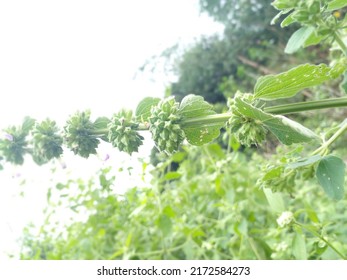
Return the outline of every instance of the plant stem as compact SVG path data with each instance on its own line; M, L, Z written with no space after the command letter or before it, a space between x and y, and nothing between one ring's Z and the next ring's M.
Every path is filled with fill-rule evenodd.
M233 114L229 112L227 113L226 113L211 115L201 117L193 118L186 120L184 120L181 124L182 127L192 127L202 125L200 126L205 126L211 124L215 124L213 125L220 124L224 125L225 122L229 120L232 115Z
M333 98L315 101L302 102L266 107L264 110L265 112L273 114L287 114L305 111L332 108L343 107L347 107L347 97L340 98ZM227 113L199 117L186 120L181 123L182 127L189 127L200 126L198 125L204 126L212 124L224 124L232 115L231 111Z
M287 114L313 110L342 107L347 107L347 97L343 97L339 98L333 98L315 101L301 102L281 105L266 107L264 109L265 112L273 114ZM205 116L201 117L193 118L182 121L181 126L184 127L190 127L214 125L224 125L232 116L231 111L226 113ZM108 135L108 129L99 129L91 131L92 135ZM148 130L148 124L139 124L139 127L135 130Z
M324 142L323 145L313 152L312 155L314 155L322 153L324 154L324 153L331 144L342 134L347 130L347 119L346 119L341 123L340 127L341 126L328 140L329 141Z
M331 98L322 100L314 101L302 102L287 104L280 105L268 107L267 107L263 110L268 113L277 114L287 114L305 111L322 109L331 108L343 107L347 107L347 97L343 97L341 98Z
M347 258L334 246L327 240L317 232L318 231L313 230L305 225L297 222L295 222L296 225L304 229L312 234L317 237L324 242L333 250L344 260L346 260Z
M343 51L346 56L347 54L347 47L345 43L343 41L339 35L340 34L335 33L335 40L340 47L342 51Z

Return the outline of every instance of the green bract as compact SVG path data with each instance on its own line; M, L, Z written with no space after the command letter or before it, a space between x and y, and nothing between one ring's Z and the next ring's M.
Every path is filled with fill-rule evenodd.
M144 142L141 140L145 139L135 130L138 128L138 124L132 122L132 111L127 111L123 111L119 113L114 115L111 121L108 125L109 132L108 137L109 142L111 142L114 147L117 147L120 151L124 151L130 154L138 151L138 147Z
M265 139L267 133L267 129L263 126L259 120L253 119L245 116L240 113L235 105L230 105L230 109L232 113L232 117L229 119L228 124L231 132L239 143L248 147L254 144L258 144L262 143Z
M163 100L156 105L152 107L150 116L148 120L150 125L149 129L151 132L154 140L159 150L171 154L178 150L179 146L185 138L185 135L179 124L180 118L178 114L179 103L175 101L174 97L170 97Z
M58 133L59 130L54 121L48 119L36 125L32 133L33 135L33 153L32 153L34 161L39 164L43 164L54 158L58 158L63 152L62 145L63 139Z
M65 136L65 140L67 145L74 153L86 158L88 158L90 154L96 154L96 149L100 141L96 138L98 137L93 134L94 124L90 120L90 114L89 110L84 112L78 112L71 117L67 122L64 128Z

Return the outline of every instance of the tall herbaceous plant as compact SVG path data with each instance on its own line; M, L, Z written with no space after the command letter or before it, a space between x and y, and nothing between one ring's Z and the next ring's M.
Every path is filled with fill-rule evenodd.
M90 111L77 112L69 118L63 128L59 128L54 121L48 118L40 122L26 116L21 126L13 126L3 129L4 136L0 141L0 169L6 162L22 165L26 154L30 155L37 164L41 165L61 156L65 145L75 154L86 158L95 153L100 141L108 142L121 151L131 154L138 151L143 142L143 131L150 133L157 149L170 156L184 168L184 157L193 157L200 150L208 153L215 167L220 171L228 165L235 166L235 157L244 157L236 151L240 145L246 147L263 146L271 133L283 145L292 147L275 156L264 164L256 179L257 188L263 190L272 206L283 204L280 195L276 202L276 192L287 193L294 197L305 181L315 181L323 190L332 203L344 199L345 171L345 161L334 150L334 145L347 131L347 119L341 119L339 124L318 134L316 128L309 128L287 116L294 113L313 111L320 115L322 109L347 107L347 97L331 98L301 102L291 102L291 97L301 94L304 89L317 86L336 79L340 81L340 93L347 93L347 17L340 12L347 7L346 0L275 0L271 5L279 11L272 23L281 21L281 26L285 27L295 23L299 27L292 35L285 48L286 54L291 54L302 48L323 43L331 45L332 59L329 65L323 64L316 65L305 63L281 73L263 76L257 79L252 92L238 92L228 100L228 112L217 114L211 105L200 96L191 94L178 103L173 96L163 99L147 97L139 103L135 112L123 110L110 117L101 116L93 118ZM173 200L172 205L159 205L159 214L151 225L160 229L162 244L150 245L139 244L130 250L136 233L135 229L121 238L125 242L123 248L109 254L108 258L129 257L144 258L253 258L241 249L225 248L217 240L209 241L203 228L187 233L191 238L186 238L183 233L189 231L189 225L179 238L168 237L175 228L175 222L178 218L173 209L176 204ZM293 253L287 256L281 248L274 249L269 243L265 246L259 238L250 238L251 233L239 224L231 230L239 236L243 233L248 236L249 244L257 258L284 258L307 258L306 246L317 247L311 258L317 258L327 247L341 258L346 258L347 248L330 241L329 235L318 226L306 224L296 219L301 215L278 207L283 212L276 221L280 227L292 227L296 233L293 240ZM223 160L216 162L213 158L220 148L209 143L219 136L222 129L232 138L228 155L219 155ZM221 196L220 207L225 199L233 200L222 187L226 175L225 170L219 174L213 173L214 191ZM134 217L151 210L151 202L144 202L131 191L127 195L139 204L133 212L127 212L128 217ZM189 175L176 172L166 172L162 181L171 182ZM211 215L209 223L221 229L228 223L227 218L223 225L217 216ZM254 166L242 171L251 179ZM310 220L319 225L319 218L312 211ZM304 231L312 238L310 244L305 244ZM199 192L199 186L191 187L189 196L194 196L194 191ZM214 257L210 252L215 246L221 246ZM256 155L248 162L248 166L256 165ZM195 217L207 222L197 211ZM165 190L158 194L165 201ZM198 146L189 151L187 145ZM272 101L277 101L276 106L271 106Z

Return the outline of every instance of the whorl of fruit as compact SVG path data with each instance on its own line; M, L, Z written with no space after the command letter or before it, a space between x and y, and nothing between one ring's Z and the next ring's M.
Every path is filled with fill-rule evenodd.
M232 112L232 116L228 122L228 126L231 132L235 137L238 142L243 145L248 147L254 144L256 145L261 143L266 139L267 130L260 121L247 117L241 114L238 109L233 103L233 100L229 100L228 104L231 112Z
M67 122L64 128L65 136L65 140L67 145L74 153L86 158L88 158L90 154L96 154L96 149L100 142L96 135L94 135L94 123L90 119L90 111L84 112L78 112L71 117Z
M181 128L179 123L180 119L178 112L179 107L179 103L175 101L174 97L170 97L163 100L156 105L151 108L151 115L149 118L149 129L152 134L154 140L158 149L167 153L171 154L177 151L185 136L184 132Z
M59 130L55 122L48 119L36 125L32 133L33 135L33 151L32 155L34 160L37 164L43 164L54 158L58 158L63 152L62 145L63 139L58 133Z
M115 147L116 147L121 151L127 152L127 153L131 154L138 151L139 146L142 145L144 138L135 130L138 128L138 124L132 122L132 114L129 110L128 112L123 110L119 113L114 115L111 121L108 125L108 131L109 129L108 138L109 142Z

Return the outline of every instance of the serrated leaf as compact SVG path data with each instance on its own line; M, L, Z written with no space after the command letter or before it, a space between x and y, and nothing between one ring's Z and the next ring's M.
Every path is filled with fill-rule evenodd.
M191 144L196 146L200 146L210 142L219 136L220 132L220 129L224 126L224 122L223 124L215 125L204 125L199 128L189 127L184 127L182 128L184 131L187 141Z
M290 145L294 143L299 143L311 141L313 139L317 138L316 134L307 128L298 123L287 118L283 116L277 116L266 113L259 109L238 98L235 98L235 104L239 112L243 115L249 118L260 121L261 123L277 137L279 141L286 145Z
M213 110L213 106L204 100L202 96L192 95L194 94L190 94L186 96L185 96L181 102L179 108L178 113L182 118L183 120L193 118L216 114Z
M318 161L322 158L320 155L315 155L310 157L298 160L299 161L293 162L288 164L287 167L293 169L305 166L310 165L317 162Z
M148 97L146 97L139 103L136 109L135 114L137 120L144 122L148 121L148 119L151 113L150 111L151 111L152 106L156 106L160 101L160 98Z
M340 9L346 6L347 6L347 1L345 0L332 0L334 1L329 2L328 6L326 10L327 11L331 11Z
M294 32L288 41L286 46L284 52L288 54L291 54L295 52L303 46L305 42L310 36L315 29L314 27L310 26L304 26Z
M187 140L190 144L199 146L207 143L218 137L220 133L220 129L224 126L224 122L218 123L204 123L203 121L190 125L184 122L196 118L208 116L216 114L213 110L211 105L205 101L204 101L203 97L190 94L185 97L182 101L179 108L178 113L181 118L182 126Z
M261 77L258 79L254 89L254 98L258 99L269 100L284 98L288 98L296 95L299 91L309 87L318 85L328 80L334 79L340 75L346 70L347 66L341 62L333 67L329 67L325 64L315 65L307 64L301 65L281 74L275 75L269 75Z
M344 184L345 168L345 164L342 159L335 156L330 155L323 158L319 163L316 171L316 175L320 185L322 186L326 194L331 198L337 200L341 200L344 196Z

